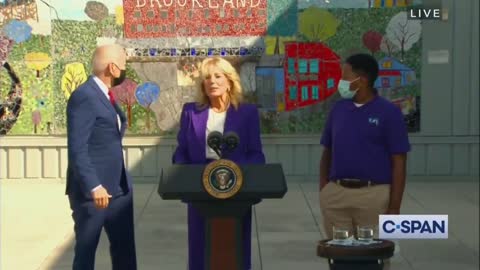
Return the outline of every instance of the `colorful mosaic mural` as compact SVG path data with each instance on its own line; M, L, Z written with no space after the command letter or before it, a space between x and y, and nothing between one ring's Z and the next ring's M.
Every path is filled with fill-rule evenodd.
M379 60L380 74L375 84L381 95L389 99L401 108L410 131L419 131L421 87L421 42L422 30L419 22L406 20L406 6L422 4L418 1L398 0L329 0L109 0L99 1L77 0L75 6L64 0L0 0L0 59L3 67L0 71L0 134L18 135L35 134L65 134L65 107L70 94L88 78L91 68L91 55L96 46L115 42L125 47L128 55L127 80L113 91L128 116L128 135L162 135L175 133L182 104L194 99L198 74L198 63L206 57L220 56L230 60L240 73L246 99L258 105L261 115L263 133L284 134L320 133L330 108L339 98L336 87L341 71L341 61L348 55L358 52L370 53Z

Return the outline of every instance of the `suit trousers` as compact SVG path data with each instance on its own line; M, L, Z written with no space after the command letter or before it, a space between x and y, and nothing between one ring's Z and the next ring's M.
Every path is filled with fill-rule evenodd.
M113 270L137 270L134 230L133 201L132 190L126 194L110 198L109 206L105 209L96 209L93 201L79 200L69 195L70 205L73 212L72 215L74 221L75 243L74 253L73 270L94 270L96 249L98 245L102 229L104 228L110 243L110 253Z

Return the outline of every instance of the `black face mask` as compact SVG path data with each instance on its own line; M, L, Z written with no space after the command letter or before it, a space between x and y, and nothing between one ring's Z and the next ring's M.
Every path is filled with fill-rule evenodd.
M112 81L112 87L118 86L119 85L123 83L126 78L126 70L120 70L121 72L119 77L117 78L113 78Z

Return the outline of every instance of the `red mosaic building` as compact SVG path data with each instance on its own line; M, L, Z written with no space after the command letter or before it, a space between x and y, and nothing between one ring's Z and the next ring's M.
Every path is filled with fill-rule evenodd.
M306 43L292 42L287 42L285 46L284 77L285 75L285 110L289 111L321 102L333 94L337 89L337 85L341 75L340 57L329 48L320 42L310 42Z

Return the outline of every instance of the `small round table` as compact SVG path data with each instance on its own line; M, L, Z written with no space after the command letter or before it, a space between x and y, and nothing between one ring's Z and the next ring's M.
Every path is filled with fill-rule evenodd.
M382 242L368 245L356 246L344 246L327 244L331 239L318 241L317 250L317 255L320 257L327 258L329 262L330 270L382 270L384 265L383 260L393 257L395 245L392 241L380 239L374 239Z

